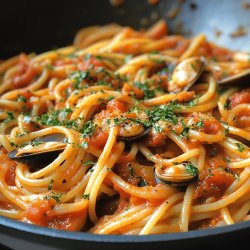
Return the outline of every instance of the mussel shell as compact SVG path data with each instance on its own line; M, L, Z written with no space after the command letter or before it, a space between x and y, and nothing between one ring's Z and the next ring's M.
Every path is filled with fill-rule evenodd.
M137 140L143 137L147 134L148 134L151 129L150 127L146 128L145 128L143 133L139 134L135 136L126 137L120 136L119 135L119 139L124 140L130 142Z
M246 69L248 70L244 70L244 71L232 76L230 76L218 81L218 84L223 85L228 85L226 84L231 85L236 84L245 85L249 85L250 81L250 69Z
M53 160L57 158L60 153L63 152L63 149L53 149L55 150L32 153L23 154L19 156L16 156L16 155L18 151L14 150L8 153L8 157L13 160L21 162L33 167L40 167L45 166L52 162ZM65 142L65 137L63 134L55 133L56 134L51 134L36 138L32 141L45 143L48 142Z
M193 58L184 59L186 60L182 61L178 64L176 66L172 72L172 78L173 84L175 84L177 85L175 89L172 90L172 86L169 90L169 91L174 93L176 92L183 91L187 91L201 76L205 69L206 63L206 62L205 58L201 57L191 57ZM181 70L186 67L187 69L192 67L192 71L194 71L194 68L193 63L196 63L196 65L198 61L200 64L195 76L193 76L191 80L185 85L187 86L177 86L180 85L176 82L180 75L184 75L179 73L182 71ZM178 80L179 83L181 81L179 80ZM188 73L187 76L188 74L190 78L190 76ZM183 79L181 80L182 82L183 80ZM191 61L193 60L194 62ZM186 62L186 66L185 64Z
M156 182L156 183L160 184L164 183L163 184L176 188L183 187L185 187L191 182L189 181L175 182L171 181L167 181L159 178L156 174L155 172L154 174Z
M49 164L56 159L61 152L63 152L63 150L59 150L47 152L45 152L34 154L24 154L20 156L16 157L17 150L14 150L9 153L8 152L8 157L16 161L21 162L33 168L41 168Z
M197 176L188 175L182 175L178 174L174 179L173 176L169 176L169 179L168 181L167 176L167 175L161 178L159 173L157 173L157 171L156 166L154 169L154 173L155 179L157 183L163 183L170 186L175 187L183 187L187 186L190 182L197 178ZM172 180L170 180L171 179L172 177Z
M34 138L34 141L39 142L65 142L66 137L65 136L64 134L58 133L54 133L56 134L51 134L36 138L35 140Z

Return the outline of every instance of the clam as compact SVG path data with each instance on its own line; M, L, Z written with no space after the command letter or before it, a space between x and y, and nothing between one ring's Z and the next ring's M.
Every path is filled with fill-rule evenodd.
M8 155L9 158L14 160L23 162L31 166L40 165L45 165L49 162L50 162L58 156L58 154L64 150L66 146L66 142L65 137L63 134L56 133L58 134L52 134L37 138L31 141L26 145L16 150L11 151Z
M171 92L179 92L183 90L186 91L197 81L203 72L205 68L205 59L202 57L193 57L184 60L177 65L173 70L171 80L168 85L168 91Z
M155 177L157 182L159 183L163 183L173 187L180 187L188 185L192 180L196 178L197 174L196 172L191 172L187 170L187 168L186 164L177 164L179 165L175 165L165 168L160 166L156 166L155 169Z

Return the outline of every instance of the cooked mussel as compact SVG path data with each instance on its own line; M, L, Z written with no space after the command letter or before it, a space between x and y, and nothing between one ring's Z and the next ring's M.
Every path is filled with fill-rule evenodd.
M31 141L26 145L16 150L11 151L8 155L9 158L14 160L23 162L28 164L29 165L35 165L40 164L44 165L48 162L56 158L59 154L61 152L65 149L66 145L66 139L64 135L63 134L55 133L57 134L52 134L40 137L35 139Z
M184 60L177 65L174 69L172 73L171 80L168 84L168 91L171 92L179 92L183 90L186 91L197 81L203 72L205 68L205 59L202 57L193 57Z
M131 142L132 141L137 140L143 137L150 132L151 128L149 127L143 127L143 131L140 133L136 135L132 136L126 136L128 137L123 136L119 136L119 139Z
M221 80L218 81L218 84L228 85L240 83L241 84L249 84L250 80L250 69L247 69L243 71L234 75L226 77Z
M186 164L182 163L180 164L171 166L166 168L161 166L156 166L155 169L155 178L158 183L163 183L173 187L182 187L188 185L195 177L196 179L197 173L195 172L191 172L187 170Z

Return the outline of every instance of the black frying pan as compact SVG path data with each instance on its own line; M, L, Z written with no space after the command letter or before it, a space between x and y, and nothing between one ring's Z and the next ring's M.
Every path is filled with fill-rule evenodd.
M146 0L126 0L123 6L114 8L110 5L108 0L81 0L77 1L41 0L8 0L1 2L0 15L0 58L5 58L23 52L39 52L70 44L76 31L81 27L96 24L105 24L111 22L117 22L123 25L128 25L137 28L149 26L159 18L166 18L169 11L172 7L178 5L180 1L161 0L159 4L154 7L150 6ZM146 250L159 249L208 249L220 247L235 247L239 248L246 244L250 234L250 222L243 222L230 226L182 233L142 236L93 235L88 233L59 231L18 222L0 216L0 244L16 249L110 249L141 249ZM221 45L237 50L250 51L250 9L242 6L243 1L231 0L186 0L181 6L180 12L175 19L169 21L170 31L184 32L188 37L200 32L205 33L209 39ZM241 25L247 34L236 38L232 37L232 33L237 30Z

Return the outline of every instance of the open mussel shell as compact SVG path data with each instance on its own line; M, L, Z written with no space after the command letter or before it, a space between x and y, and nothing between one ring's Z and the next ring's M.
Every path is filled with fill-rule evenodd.
M167 168L163 168L159 166L156 166L155 169L155 178L157 183L163 183L170 186L175 187L183 187L188 185L196 176L192 175L189 173L188 173L184 164L179 164L177 165L171 166Z
M247 69L239 73L232 76L231 76L224 78L223 79L218 81L218 84L223 85L234 85L232 84L248 85L249 87L250 81L250 69Z
M33 144L38 146L32 146L32 143L23 148L18 150L14 150L9 153L8 152L8 157L13 160L22 162L30 166L42 165L46 165L48 163L52 161L63 151L66 146L65 140L65 136L62 134L52 134L37 138L31 141Z
M193 57L184 60L177 65L174 69L172 73L171 81L169 82L168 89L169 92L175 92L186 91L199 79L201 75L204 71L206 63L205 59L202 57Z
M125 136L127 137L123 136L119 136L119 139L131 142L142 138L143 137L148 134L151 128L149 126L148 128L144 128L144 131L142 133L132 136Z
M50 152L46 152L38 154L34 154L24 155L19 157L15 157L16 149L8 154L8 157L16 161L21 162L27 165L32 168L41 168L49 164L54 161L63 150L52 151Z

